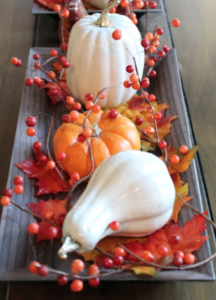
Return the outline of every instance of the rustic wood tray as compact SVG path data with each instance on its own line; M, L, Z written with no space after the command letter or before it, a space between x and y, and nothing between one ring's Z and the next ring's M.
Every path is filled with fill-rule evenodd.
M56 276L52 275L42 279L41 277L30 274L28 270L29 262L34 259L31 245L30 245L26 228L29 222L33 221L32 217L13 206L3 208L0 232L0 280L23 281L56 280ZM51 119L42 113L47 113L56 119L52 134L53 136L54 131L60 124L60 118L65 109L63 104L54 108L49 100L46 96L44 90L40 90L36 87L28 87L24 86L12 156L10 167L7 187L11 186L13 177L22 174L18 168L14 167L14 163L20 163L24 160L32 157L32 152L31 147L36 138L30 138L25 134L26 126L24 121L27 116L32 115L36 115L40 112L37 128L37 134L45 140L50 120ZM179 118L173 121L173 127L170 135L166 140L176 146L183 144L192 145L190 134L190 130L186 108L183 96L176 55L176 51L172 49L164 60L157 67L158 76L152 80L150 92L154 92L160 101L168 103L170 107L168 114L173 115L178 115ZM104 280L139 281L203 280L215 280L215 275L212 262L209 263L197 269L186 271L163 271L159 272L157 277L153 278L149 278L145 276L137 276L130 272L123 273L104 278ZM43 241L36 245L37 259L42 263L47 264L53 268L68 271L70 266L71 258L76 256L72 253L67 261L60 260L57 256L57 252L62 242L54 240L53 242ZM184 181L189 183L189 193L193 198L190 203L200 210L207 206L206 200L201 198L198 176L195 162L193 162L183 177ZM24 207L27 203L38 200L35 196L35 183L24 175L24 186L25 190L24 194L18 196L14 196L13 200ZM50 48L32 48L29 55L28 68L31 69L34 63L32 57L34 53L39 53L43 61L49 57ZM209 256L211 252L208 240L196 254L199 261ZM184 223L193 216L193 212L184 207L180 214L180 223ZM32 76L32 72L27 69L26 77ZM77 190L76 197L78 197L81 191ZM48 197L40 197L43 199L48 199ZM37 71L39 76L41 76L40 71ZM211 231L205 234L210 234Z
M57 14L54 11L49 9L42 5L41 5L35 1L33 3L32 10L32 14ZM164 8L162 0L154 0L156 1L158 5L156 9L150 10L148 11L152 13L156 12L160 12L164 11ZM87 9L89 13L90 14L100 12L102 11L88 4L85 4ZM146 12L146 9L141 9L143 10L135 10L133 11L139 15L137 16L141 15Z

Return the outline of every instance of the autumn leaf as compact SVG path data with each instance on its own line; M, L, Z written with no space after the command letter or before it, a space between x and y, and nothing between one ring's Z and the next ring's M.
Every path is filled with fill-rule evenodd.
M61 226L64 219L67 213L66 208L66 204L67 200L62 200L56 199L54 200L50 199L49 201L45 201L41 200L37 203L31 203L26 205L31 209L31 211L34 213L44 218L45 212L49 210L53 212L53 216L51 220L50 221ZM48 229L53 226L44 221L40 221L42 222L39 222L39 231L37 235L37 242L39 242L43 240L52 240L48 234ZM58 231L58 233L56 237L58 240L62 235L62 231L61 229L56 227Z
M23 163L19 164L14 164L25 173L27 174L29 178L35 178L39 180L36 184L39 188L37 194L37 196L44 194L49 194L51 193L56 194L59 192L63 191L67 191L67 186L66 188L65 184L57 173L55 169L51 170L47 168L46 163L47 162L41 162L38 160L38 156L43 153L42 151L38 150L34 152L35 156L37 160L37 163L35 160L31 159L23 161Z
M145 131L146 127L151 126L155 127L154 123L154 119L152 118L152 114L149 110L150 107L148 103L144 102L142 96L134 95L127 103L120 105L115 108L119 113L128 118L134 122L137 116L139 116L143 119L143 123L138 127L144 131ZM178 117L176 116L171 116L165 117L166 111L169 107L166 103L158 104L157 105L157 101L153 101L152 105L154 109L154 112L161 112L162 118L156 121L157 123L158 132L160 140L163 140L166 135L169 134L172 126L171 121ZM150 143L142 140L142 150L147 151L154 150L156 146L154 143ZM156 133L151 135L151 136L156 142L157 138Z
M61 72L63 67L62 68L62 64L59 62L54 62L56 63L52 63L52 66L57 73L59 76ZM66 72L64 69L64 71L61 78L62 81L66 81Z
M37 4L38 2L39 4L44 6L50 9L53 9L53 7L55 4L59 4L59 1L57 0L36 0Z
M67 93L55 82L48 82L45 87L47 90L48 88L47 94L51 100L53 105L55 106L57 103L61 102L61 101L66 99ZM67 85L65 81L61 81L60 83L68 92L68 88Z
M180 177L179 173L173 173L171 176L172 179L175 187L176 193L178 194L187 202L193 198L194 197L187 197L188 193L188 184L183 182L180 178ZM179 221L178 220L178 215L181 209L184 205L183 201L176 195L173 211L172 215L170 220L172 220L175 222Z

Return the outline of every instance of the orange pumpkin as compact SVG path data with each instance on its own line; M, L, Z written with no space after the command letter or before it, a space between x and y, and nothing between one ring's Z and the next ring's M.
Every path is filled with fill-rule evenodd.
M91 113L87 119L86 126L92 129L94 135L88 139L92 148L95 170L102 161L110 156L122 151L131 150L140 150L140 138L136 128L132 121L125 117L119 114L115 120L108 117L109 110L105 112L101 111L98 113ZM61 162L63 170L64 170L69 174L75 172L79 173L80 177L82 178L88 175L91 170L91 161L87 142L79 142L77 136L83 132L83 128L72 123L63 123L57 130L54 137L54 153L56 158L58 153L63 152L66 154L66 158ZM78 124L83 125L85 114L80 114L79 119L75 122Z

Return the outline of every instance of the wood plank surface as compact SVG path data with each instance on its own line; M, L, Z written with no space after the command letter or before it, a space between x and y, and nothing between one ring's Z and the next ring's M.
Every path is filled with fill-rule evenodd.
M170 20L176 17L181 18L182 24L180 28L172 30L174 42L177 49L183 83L196 140L201 146L199 152L205 181L214 216L216 215L216 206L214 199L216 162L215 157L215 121L214 114L216 106L215 97L215 48L216 44L215 33L215 20L216 2L211 0L193 0L189 1L183 0L165 0L168 16ZM1 3L0 17L0 66L1 70L0 93L1 97L0 104L0 170L0 187L4 189L6 181L18 113L19 104L21 97L22 85L25 71L16 69L8 63L11 56L17 55L26 62L28 52L34 38L34 24L35 18L30 15L32 2L28 0L19 1L15 0L8 0ZM77 295L70 292L68 287L64 288L59 287L54 283L11 283L10 295L6 298L4 285L0 285L0 299L21 300L74 299L84 300L89 299L125 299L131 299L140 300L144 299L157 300L214 300L216 293L216 282L208 282L136 283L128 283L103 283L100 288L95 290L87 287L81 294ZM201 122L205 121L203 126Z

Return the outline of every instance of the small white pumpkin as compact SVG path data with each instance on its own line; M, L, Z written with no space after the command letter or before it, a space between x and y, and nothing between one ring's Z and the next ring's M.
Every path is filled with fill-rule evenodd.
M136 91L131 87L128 89L123 86L123 82L129 78L130 74L126 72L126 65L134 65L133 56L135 57L138 68L139 77L142 78L144 66L144 50L141 44L141 35L137 28L129 18L125 16L116 14L108 14L107 8L112 7L113 3L111 1L102 14L96 14L85 16L76 23L71 31L68 46L67 60L71 63L66 72L68 86L77 102L78 100L85 104L85 95L90 92L96 97L98 92L107 87L108 89L106 98L97 102L103 107L107 107L111 108L128 101ZM114 40L111 35L116 28L122 30L122 40ZM114 1L116 3L120 1Z
M96 8L103 9L105 8L109 1L110 0L89 0L88 2L92 5L96 7Z
M85 252L93 249L102 238L109 235L127 236L134 237L144 236L153 232L164 226L171 216L175 199L175 188L164 162L154 155L146 152L130 150L112 156L101 163L92 176L85 191L77 202L67 215L63 225L63 237L66 241L59 253L60 257L65 257L66 253L72 250L79 252ZM112 221L119 221L120 227L118 231L113 232L108 226Z

